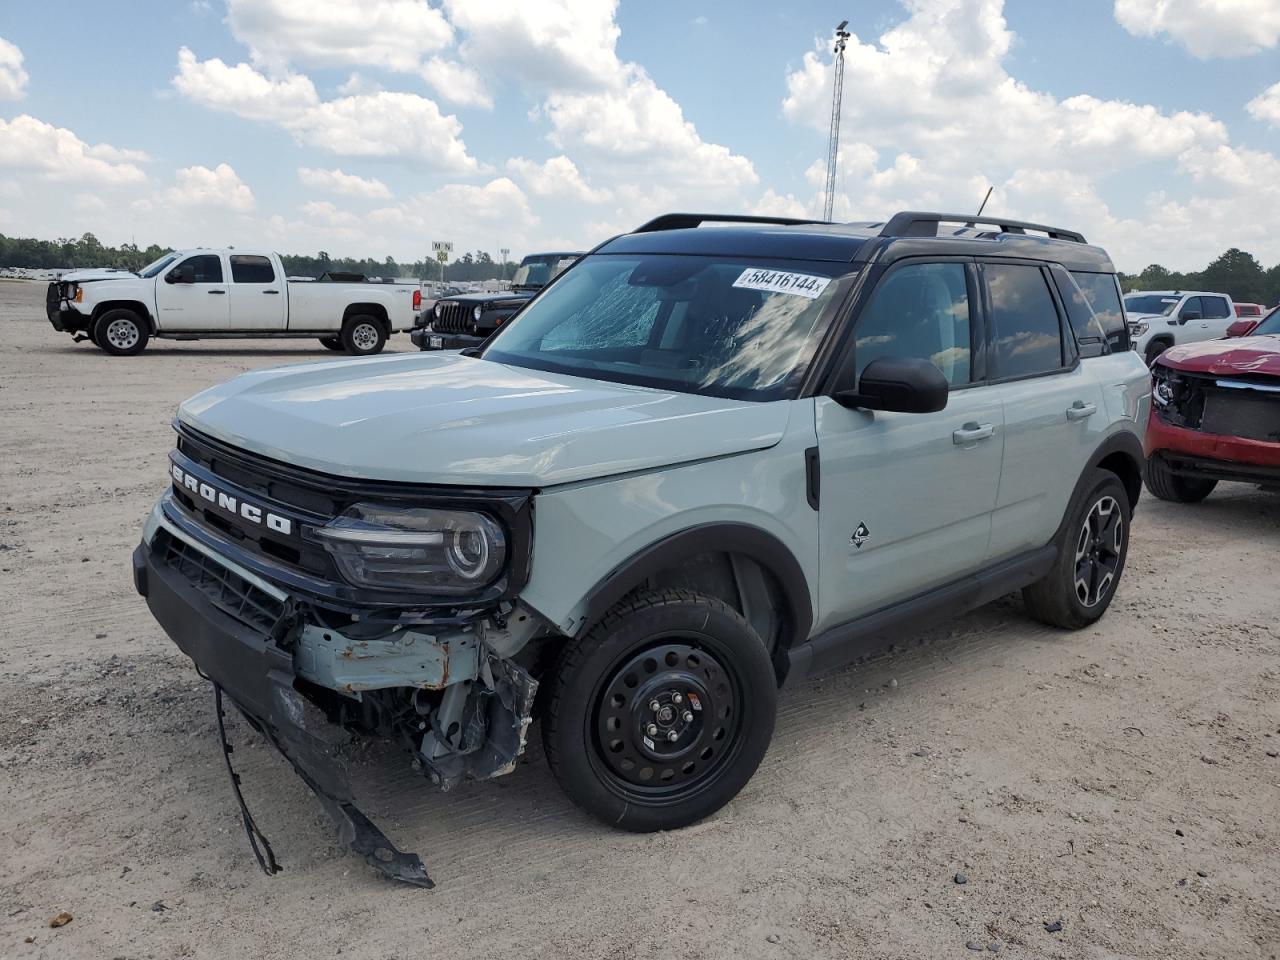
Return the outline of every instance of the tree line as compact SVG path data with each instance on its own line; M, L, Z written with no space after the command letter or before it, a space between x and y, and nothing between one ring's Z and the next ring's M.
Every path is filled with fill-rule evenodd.
M1185 273L1172 271L1158 264L1151 264L1138 274L1119 274L1122 287L1126 293L1135 290L1201 290L1228 294L1237 302L1258 303L1268 306L1280 305L1280 263L1265 270L1254 256L1237 248L1231 248L1213 261L1201 272Z
M1236 301L1274 305L1280 302L1280 263L1265 270L1253 255L1233 247L1214 260L1203 271L1186 273L1172 271L1156 263L1148 266L1138 274L1119 274L1123 290L1197 289L1229 294ZM114 248L103 244L90 232L77 239L45 240L0 236L0 267L21 267L42 269L108 267L137 270L168 252L168 248L153 244L143 249L130 242ZM322 250L314 255L281 255L288 275L316 277L328 270L359 272L368 276L440 279L441 273L438 261L426 258L403 264L389 256L381 260L370 258L334 257ZM475 281L510 278L519 260L502 263L483 251L467 252L445 265L444 276L449 281Z
M131 242L114 247L104 245L90 232L77 239L68 238L53 240L10 237L0 234L0 266L45 269L115 268L136 271L167 253L171 248L153 244L144 249ZM398 263L391 255L381 260L370 258L332 257L328 252L322 251L314 255L280 255L288 275L317 277L328 270L363 273L367 276L440 279L441 271L438 260L424 258L410 263ZM444 266L444 275L448 281L475 281L510 278L518 264L518 260L502 264L483 251L465 253Z

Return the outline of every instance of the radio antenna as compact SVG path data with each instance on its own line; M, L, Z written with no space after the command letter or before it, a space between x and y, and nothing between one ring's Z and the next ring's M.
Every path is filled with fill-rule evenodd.
M978 210L976 217L980 217L995 187L990 186Z

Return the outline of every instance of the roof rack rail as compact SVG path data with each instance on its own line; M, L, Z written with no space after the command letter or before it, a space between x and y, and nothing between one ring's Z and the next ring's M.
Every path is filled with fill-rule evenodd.
M632 232L636 234L669 230L695 228L706 222L743 223L757 223L781 225L827 224L831 221L808 219L800 219L749 215L672 213L659 216L647 222Z
M936 237L939 223L957 223L972 227L978 224L998 226L1003 233L1024 234L1029 230L1045 233L1052 239L1085 244L1086 240L1079 232L1037 223L988 216L912 211L905 211L895 214L881 229L879 235L883 237Z

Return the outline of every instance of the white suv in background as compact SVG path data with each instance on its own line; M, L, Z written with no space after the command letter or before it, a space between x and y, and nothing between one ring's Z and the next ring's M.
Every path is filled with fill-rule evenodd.
M1149 365L1165 350L1175 345L1227 337L1227 328L1237 319L1231 297L1223 294L1197 291L1134 291L1123 298L1133 349L1138 350Z

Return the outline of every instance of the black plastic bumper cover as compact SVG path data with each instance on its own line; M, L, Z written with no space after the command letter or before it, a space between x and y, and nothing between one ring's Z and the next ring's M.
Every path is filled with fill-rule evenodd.
M146 542L133 552L135 586L146 599L151 612L177 646L193 660L200 672L226 693L251 722L271 741L315 794L335 824L342 840L383 874L400 881L429 888L433 885L418 854L400 852L355 806L345 770L333 753L347 735L295 689L292 657L268 637L226 614L169 568L156 562Z
M481 345L487 340L487 335L476 336L460 334L439 334L427 328L416 328L411 333L410 337L413 343L418 346L420 350L458 350ZM434 336L441 340L442 345L438 347L433 347L429 344Z

